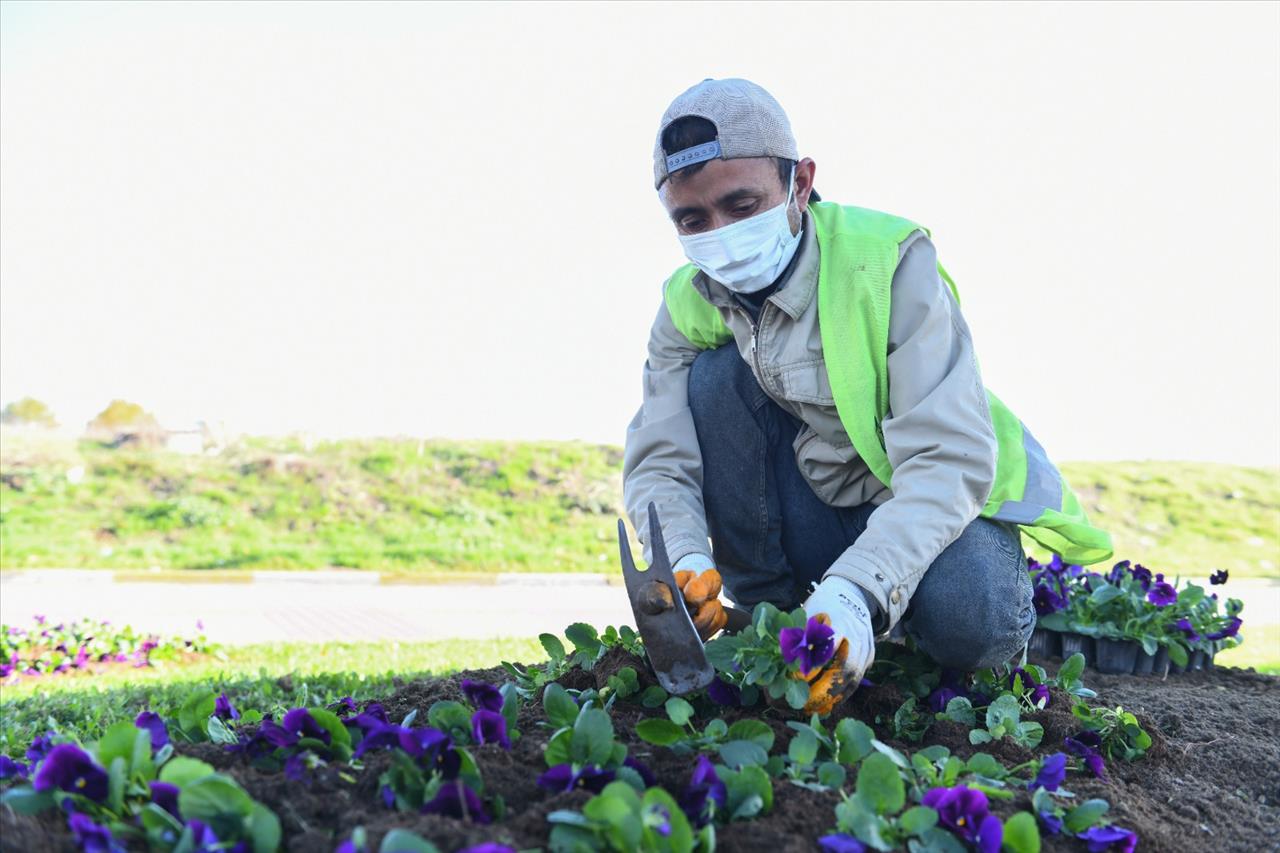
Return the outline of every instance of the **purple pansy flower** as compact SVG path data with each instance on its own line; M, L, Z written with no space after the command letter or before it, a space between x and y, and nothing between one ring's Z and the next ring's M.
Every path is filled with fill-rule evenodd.
M835 652L834 633L833 629L819 621L816 617L811 617L804 628L784 628L779 633L779 643L784 661L791 663L799 662L801 673L807 676L830 661Z
M511 742L507 730L506 720L501 713L481 708L472 715L472 735L476 744L496 743L504 749L511 749Z
M488 683L464 679L461 685L464 696L473 707L494 712L501 712L504 704L504 699L499 689Z
M1062 611L1067 605L1067 599L1055 592L1046 585L1036 584L1033 596L1033 603L1037 614L1043 616Z
M105 801L108 791L108 776L105 770L96 764L88 753L75 744L66 743L55 746L41 763L33 779L33 788L38 791L57 789L84 796L97 802Z
M989 805L986 795L978 790L959 785L951 788L936 788L926 792L921 803L939 812L939 824L963 839L972 843L983 853L990 851L998 853L1002 838L1002 826L997 818L989 813Z
M565 763L554 766L539 776L536 782L538 786L554 791L568 791L579 788L598 794L608 783L614 781L615 773L609 770L604 770L588 764L576 773L571 764Z
M1188 618L1181 618L1176 621L1172 627L1182 632L1188 641L1195 641L1201 638Z
M1235 637L1238 633L1242 624L1242 620L1238 617L1232 617L1225 627L1217 631L1211 632L1205 635L1206 639L1213 641L1224 639L1230 637Z
M656 777L650 769L640 761L629 755L623 762L623 766L630 768L636 772L641 778L646 788L652 787L658 784Z
M425 814L438 814L471 821L475 823L486 824L490 822L490 818L485 814L481 800L472 789L459 781L444 783L432 800L423 805L421 812Z
M150 711L142 711L135 719L134 723L137 728L148 731L150 735L152 750L158 750L169 743L169 737L165 723L159 715Z
M741 703L741 690L736 686L716 677L707 688L708 697L718 705L729 707L738 707Z
M1130 571L1131 576L1141 585L1144 591L1150 589L1152 578L1152 574L1150 570L1140 564L1136 564Z
M1057 752L1044 759L1039 772L1035 779L1028 783L1027 788L1031 790L1042 788L1050 792L1057 791L1065 778L1068 757L1065 753Z
M197 852L209 850L220 842L212 828L199 819L193 819L186 823L186 829L190 829Z
M216 698L214 715L223 720L235 720L240 718L241 714L233 705L225 692Z
M68 825L84 853L121 853L125 849L117 843L107 827L95 823L86 815L82 813L72 813L68 819Z
M853 836L841 833L824 836L818 839L822 853L864 853L868 849Z
M1157 607L1165 607L1176 603L1178 596L1173 586L1164 581L1159 581L1152 586L1147 595L1147 600Z
M1068 751L1083 758L1086 765L1097 778L1105 778L1105 765L1099 750L1102 741L1096 732L1088 731L1082 731L1071 737L1064 738L1064 745Z
M712 764L705 755L699 755L689 783L679 799L679 805L696 829L706 825L713 817L716 809L724 808L727 796L726 785L718 776Z
M662 837L668 837L671 833L671 816L669 810L664 806L658 803L653 803L644 810L643 817L644 825L653 829Z
M927 697L926 702L929 708L933 711L939 713L945 712L947 705L951 700L960 696L960 693L951 687L941 686L931 692Z
M28 774L28 767L24 764L14 760L6 754L0 753L0 780L15 779L25 779Z
M1063 828L1063 820L1056 815L1050 812L1040 812L1039 817L1049 835L1056 835L1061 833Z
M36 737L26 752L26 758L33 763L38 763L53 749L54 745L53 741L54 733L50 731L44 735Z
M396 795L394 789L388 785L383 785L380 790L380 794L385 807L389 809L394 807L396 800Z
M149 786L152 802L176 818L181 819L178 803L179 788L172 784L160 781L150 781Z
M295 708L285 714L281 724L283 729L299 738L311 738L319 740L328 745L331 741L332 735L315 720L306 708Z
M1096 826L1077 834L1076 837L1087 842L1087 848L1090 853L1099 853L1110 850L1118 850L1124 853L1131 853L1135 850L1138 839L1136 833L1114 825Z
M458 853L518 853L515 849L509 846L495 842L485 842L478 845L471 846L458 851Z
M286 778L294 782L305 783L307 766L302 753L298 753L293 755L286 759L282 769Z
M1221 585L1226 583L1228 579L1228 571L1224 569L1223 570L1219 570L1210 575L1209 582L1212 585Z

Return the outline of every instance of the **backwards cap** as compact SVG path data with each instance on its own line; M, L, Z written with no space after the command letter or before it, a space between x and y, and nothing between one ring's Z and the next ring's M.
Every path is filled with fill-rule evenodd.
M685 91L674 100L663 115L655 142L654 175L656 190L673 173L684 167L716 158L725 159L771 157L799 160L798 151L787 116L777 101L763 88L747 80L735 78L717 80L709 78ZM698 116L711 122L717 129L717 139L667 155L662 146L662 135L671 123L686 116Z

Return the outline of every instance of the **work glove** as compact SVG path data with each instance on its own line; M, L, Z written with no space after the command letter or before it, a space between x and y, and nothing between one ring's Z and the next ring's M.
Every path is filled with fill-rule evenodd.
M720 575L704 555L688 555L677 562L677 569L674 573L675 582L680 589L688 612L700 638L705 642L724 627L727 621L727 615L719 599L722 583ZM681 569L681 565L691 567ZM696 556L698 560L689 560Z
M804 604L805 614L827 625L834 631L835 655L826 665L804 676L810 685L809 698L804 708L806 714L828 714L844 699L857 689L874 660L875 645L870 607L865 595L857 585L845 578L831 575L816 586Z

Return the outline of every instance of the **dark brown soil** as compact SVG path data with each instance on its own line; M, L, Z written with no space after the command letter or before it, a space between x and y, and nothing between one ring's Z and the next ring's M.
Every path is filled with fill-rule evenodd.
M1065 785L1080 798L1103 797L1112 803L1111 821L1138 832L1142 851L1251 851L1280 849L1280 679L1245 671L1223 668L1171 678L1087 675L1086 682L1099 692L1097 703L1122 706L1136 713L1155 741L1146 758L1134 763L1110 762L1106 780L1072 774ZM505 818L482 827L447 818L404 814L382 809L376 780L389 759L371 754L361 771L322 767L304 786L241 764L238 759L208 745L180 749L208 761L238 779L251 795L273 808L283 822L286 851L330 851L358 825L366 826L374 850L385 831L398 826L416 831L449 851L492 839L523 850L547 845L547 814L561 808L579 809L590 796L582 791L553 795L535 784L545 765L541 752L551 731L541 724L542 710L536 703L521 711L518 728L523 734L509 753L493 745L474 749L489 797L500 795L505 804ZM813 792L781 781L775 783L774 809L762 819L721 827L717 834L720 850L782 853L816 850L816 839L834 828L835 792ZM907 751L937 742L966 757L981 749L1012 765L1030 759L1034 753L1009 742L972 747L963 726L947 722L935 723L921 744L895 742L881 720L889 720L904 698L891 686L860 690L837 714L865 720L885 741ZM670 791L679 792L689 780L691 760L634 738L634 722L655 712L618 702L612 713L617 733ZM417 708L422 720L432 702L445 698L460 699L462 677L501 682L506 674L495 669L406 684L382 704L395 722ZM0 847L4 850L74 850L60 817L23 818L0 809ZM1077 732L1066 696L1056 693L1047 709L1034 717L1046 728L1039 754L1060 750L1063 737ZM652 677L635 658L615 651L592 672L574 672L565 684L578 689L600 685L621 666L635 666L644 686ZM792 732L778 711L753 709L722 714L728 722L745 717L762 718L776 733L775 751L784 751ZM1029 797L1024 794L993 806L1002 816L1029 807ZM1046 837L1045 851L1084 850L1084 843Z

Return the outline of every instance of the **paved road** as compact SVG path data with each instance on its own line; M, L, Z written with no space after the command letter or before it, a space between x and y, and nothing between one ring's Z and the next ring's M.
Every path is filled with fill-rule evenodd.
M545 631L558 632L576 620L601 625L633 624L624 589L599 576L567 575L501 575L490 585L404 585L379 583L377 575L357 572L300 573L255 572L246 583L194 583L117 581L110 572L52 570L25 572L0 572L0 621L26 626L37 612L56 622L90 616L161 634L191 635L200 619L210 640L229 645L276 641L399 640L404 641L461 638L529 637ZM1223 592L1245 600L1246 627L1280 623L1280 580L1232 580Z
M376 583L376 575L363 578L298 573L246 583L187 583L115 582L109 573L54 571L0 574L0 622L27 626L35 613L43 614L55 622L90 616L160 634L192 635L199 619L209 640L229 645L279 641L426 640L456 638L530 637L546 631L557 632L577 620L599 625L633 623L624 589L600 578L563 575L539 576L502 576L492 585L396 585Z

